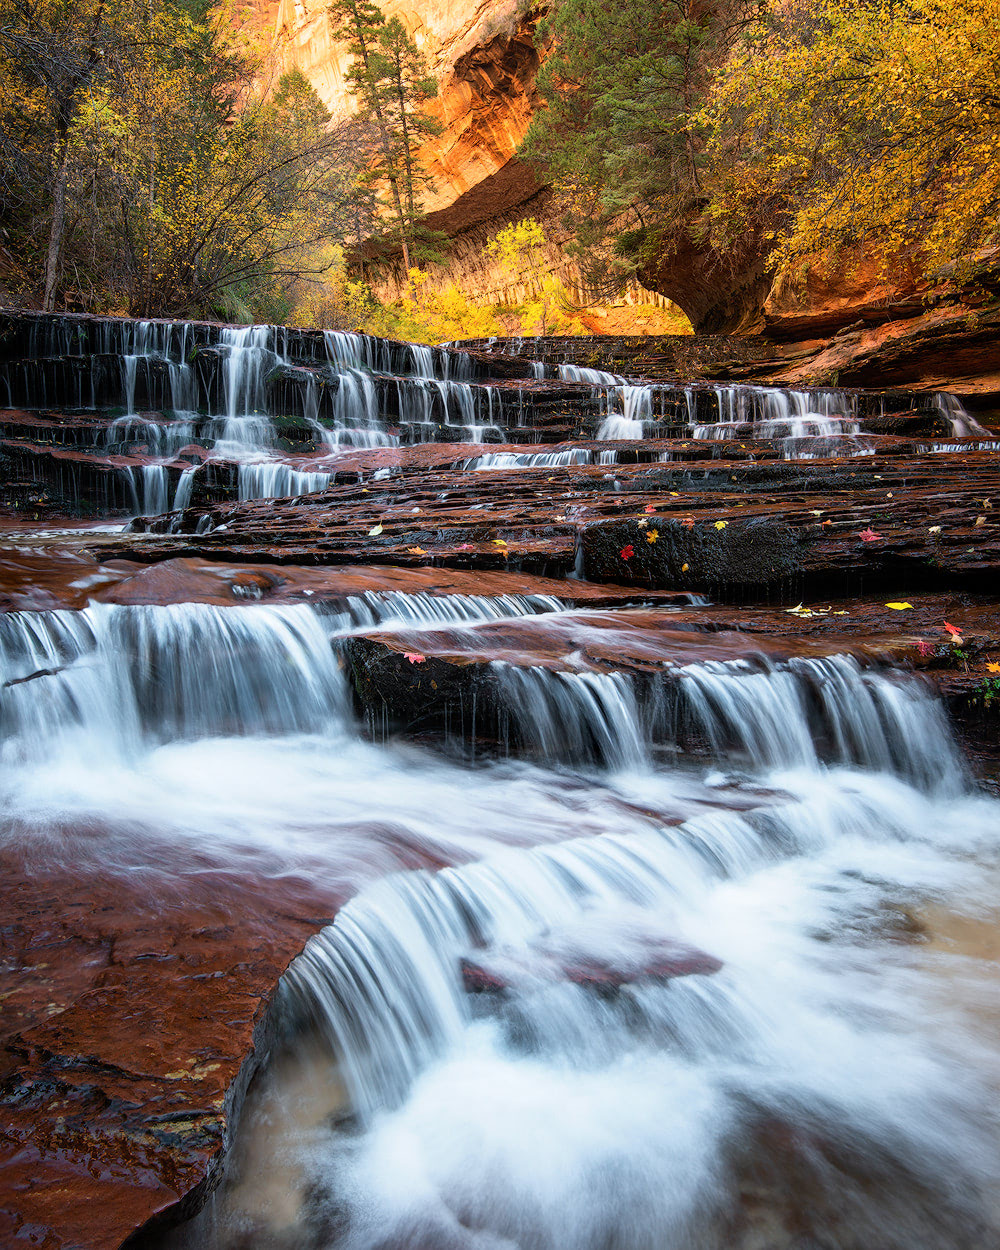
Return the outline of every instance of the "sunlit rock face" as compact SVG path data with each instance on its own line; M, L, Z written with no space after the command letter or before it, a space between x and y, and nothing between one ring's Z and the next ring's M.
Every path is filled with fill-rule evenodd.
M540 59L533 43L538 12L522 15L513 0L490 0L476 5L465 0L421 0L415 5L389 0L381 6L387 17L398 17L419 45L441 86L431 110L444 126L443 134L428 144L424 162L433 184L425 206L431 213L451 208L457 201L508 165L526 131L535 105L534 80ZM325 5L315 0L280 0L274 17L278 49L284 66L301 68L335 118L349 115L355 109L345 78L351 59L345 47L331 38ZM506 193L507 204L517 203L538 188L528 171L519 165ZM447 223L451 230L470 223L461 212Z

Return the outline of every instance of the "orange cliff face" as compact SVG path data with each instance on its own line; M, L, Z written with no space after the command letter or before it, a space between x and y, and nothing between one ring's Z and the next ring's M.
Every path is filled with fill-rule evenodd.
M433 224L450 232L460 230L524 201L539 188L531 173L514 155L529 125L536 102L534 79L540 60L533 41L539 10L524 11L516 0L416 0L416 4L387 0L380 6L387 17L398 17L424 54L439 85L439 94L428 109L443 125L443 133L425 146L422 163L432 181L424 207L438 219ZM324 0L280 0L265 13L274 18L277 52L284 68L297 67L305 74L335 119L347 116L355 109L345 78L351 59L346 47L331 38Z

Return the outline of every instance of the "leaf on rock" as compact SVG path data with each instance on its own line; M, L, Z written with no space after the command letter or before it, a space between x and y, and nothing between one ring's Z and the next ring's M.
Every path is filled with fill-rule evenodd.
M899 611L912 609L912 604L904 601L895 601L891 602L887 602L885 606L891 609Z

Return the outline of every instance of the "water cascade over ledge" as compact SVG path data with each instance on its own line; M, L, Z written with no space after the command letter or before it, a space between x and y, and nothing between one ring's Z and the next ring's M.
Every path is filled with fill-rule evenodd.
M27 315L6 318L0 342L0 824L2 966L0 1239L167 1250L973 1250L1000 1245L997 712L999 523L993 484L998 438L951 394L768 384L775 374L711 359L688 381L653 344L546 344L425 347L350 332Z

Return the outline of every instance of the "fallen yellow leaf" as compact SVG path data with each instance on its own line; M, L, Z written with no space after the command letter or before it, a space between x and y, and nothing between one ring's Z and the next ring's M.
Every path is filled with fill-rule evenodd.
M912 609L912 603L901 601L887 602L885 606L894 610L907 610Z
M718 530L724 529L728 523L721 520L714 523L714 527Z
M987 665L987 672L992 673L1000 673L1000 663L992 662Z
M689 569L689 565L688 563L684 563L681 568L681 572L683 573L688 571Z
M421 555L426 554L426 551L418 546L413 547L409 547L406 549L408 553L416 555Z
M369 536L375 536L380 535L383 531L383 526L379 523L369 530L368 533Z

